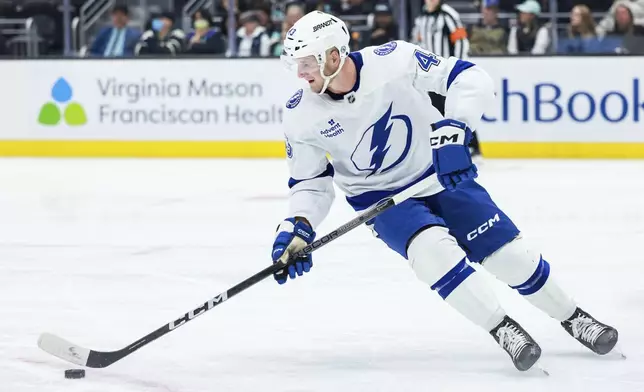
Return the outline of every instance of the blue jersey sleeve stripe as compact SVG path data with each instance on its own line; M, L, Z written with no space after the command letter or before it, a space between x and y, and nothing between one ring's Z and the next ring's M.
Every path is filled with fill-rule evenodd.
M452 69L448 77L447 84L448 91L451 85L459 74L468 69L476 65L468 61L462 60L459 59Z
M293 178L289 178L288 184L289 188L293 188L296 185L304 181L325 177L327 176L332 177L334 176L334 169L331 163L328 163L325 171L322 173L314 177L307 179L297 180Z

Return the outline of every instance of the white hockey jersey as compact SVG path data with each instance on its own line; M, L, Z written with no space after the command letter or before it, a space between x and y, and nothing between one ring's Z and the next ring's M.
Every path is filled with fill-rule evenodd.
M474 130L478 128L483 114L494 98L493 82L487 74L473 64L453 57L443 58L404 41L394 41L378 47L369 47L349 55L355 64L358 77L350 93L339 95L328 92L320 95L307 89L299 89L286 104L284 118L287 158L291 177L290 182L289 216L305 217L315 228L327 215L334 198L333 180L346 195L348 202L357 210L365 209L382 199L430 176L436 177L432 164L432 153L429 141L431 124L447 117L464 122ZM444 117L432 104L427 92L432 92L446 96ZM426 196L440 192L442 188L437 179L420 195Z

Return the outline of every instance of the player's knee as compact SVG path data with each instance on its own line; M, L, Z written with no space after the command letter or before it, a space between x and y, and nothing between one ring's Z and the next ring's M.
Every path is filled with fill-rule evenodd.
M408 248L408 255L409 263L419 279L428 284L444 299L470 275L476 271L466 263L466 255L445 227L434 226L424 230L415 237Z
M509 243L505 245L496 252L485 259L482 265L485 268L499 279L518 291L521 295L529 295L534 293L541 289L548 279L550 272L550 267L548 262L542 258L541 254L530 249L524 239L519 236Z

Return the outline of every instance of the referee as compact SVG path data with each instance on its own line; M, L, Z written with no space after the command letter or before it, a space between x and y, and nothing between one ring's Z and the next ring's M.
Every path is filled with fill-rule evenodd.
M461 22L458 14L451 6L442 3L442 0L425 0L425 5L422 14L416 18L412 34L412 42L433 53L445 58L453 56L464 59L468 56L469 48L469 42L467 36L467 31ZM445 97L433 92L428 92L433 106L437 108L444 117L445 111ZM481 155L477 132L474 132L472 141L470 145L470 149L473 156Z
M469 51L469 43L466 30L461 22L458 14L451 6L442 3L442 0L425 0L425 5L422 14L416 18L412 34L412 42L437 55L447 58L453 56L460 58L466 58Z

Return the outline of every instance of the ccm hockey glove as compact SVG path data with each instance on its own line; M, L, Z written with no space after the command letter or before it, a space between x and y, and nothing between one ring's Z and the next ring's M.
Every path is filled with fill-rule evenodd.
M477 169L476 165L472 162L469 146L473 134L470 128L464 123L456 120L446 119L432 124L432 132L430 135L430 144L432 148L432 158L439 182L446 189L454 191L460 183L472 180L478 177Z
M274 263L280 263L285 264L289 261L290 255L299 251L305 247L313 241L316 234L308 224L302 221L298 221L294 218L288 218L279 225L273 246L272 253L272 259ZM302 276L304 272L309 272L312 266L312 257L310 254L305 257L299 259L273 275L279 284L285 284L288 278L295 279L297 275Z

